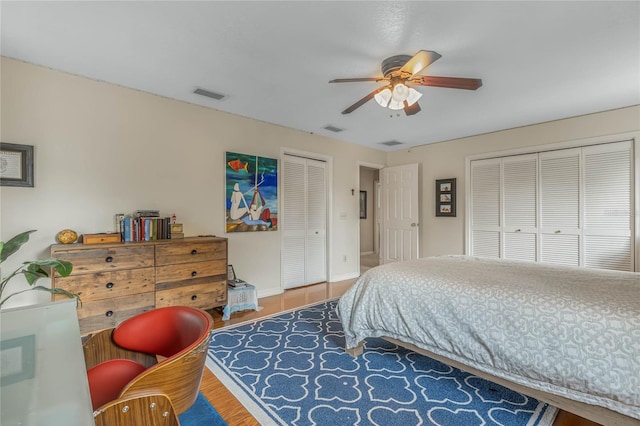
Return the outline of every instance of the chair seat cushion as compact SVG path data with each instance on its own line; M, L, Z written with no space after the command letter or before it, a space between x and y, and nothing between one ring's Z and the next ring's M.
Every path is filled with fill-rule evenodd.
M118 398L121 391L131 380L141 373L146 370L145 366L137 362L126 359L114 359L98 364L87 371L89 387L93 408L95 410L106 403Z

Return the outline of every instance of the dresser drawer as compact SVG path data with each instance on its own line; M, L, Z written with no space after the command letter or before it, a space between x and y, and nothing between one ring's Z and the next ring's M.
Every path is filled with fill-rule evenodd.
M126 319L143 312L153 309L155 302L155 293L149 292L126 296L87 302L78 307L78 315L81 334L84 334L102 329L114 327Z
M226 304L227 296L227 285L226 280L222 281L213 281L176 286L165 285L156 288L156 307L172 306L176 305L196 307L203 309L208 309Z
M154 268L139 268L141 269L124 270L108 272L99 272L80 275L74 275L64 278L56 278L53 285L79 295L83 303L98 300L154 291L155 287L154 277L155 273ZM66 298L67 296L57 295L56 299Z
M193 262L162 266L156 268L156 282L159 283L173 281L177 281L190 279L198 277L209 277L219 275L224 275L226 278L227 270L226 258L222 260L216 260L201 262Z
M156 266L173 265L183 263L188 263L201 261L222 260L226 262L227 252L227 242L224 238L220 240L198 241L186 241L177 243L165 244L159 244L156 246L155 257Z
M135 246L120 245L113 247L95 248L80 250L61 250L53 252L54 258L71 262L73 266L72 275L82 274L96 272L145 267L154 267L154 249L153 245Z

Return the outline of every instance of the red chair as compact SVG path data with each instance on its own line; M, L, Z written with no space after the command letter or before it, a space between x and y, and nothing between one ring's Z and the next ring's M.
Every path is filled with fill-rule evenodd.
M187 410L195 401L198 395L201 380L213 323L211 316L203 310L180 306L173 306L148 311L126 320L114 329L107 329L92 335L83 345L89 385L94 411L99 412L101 407L106 404L113 405L113 400L152 395L166 395L177 415Z

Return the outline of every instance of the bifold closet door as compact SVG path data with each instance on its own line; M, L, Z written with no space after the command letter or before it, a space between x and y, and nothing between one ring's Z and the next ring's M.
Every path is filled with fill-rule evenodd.
M537 235L538 231L537 208L537 188L538 158L537 154L511 156L502 159L503 186L503 258L537 262Z
M471 254L475 256L501 258L501 186L501 159L478 160L471 163L471 200L470 207L471 229Z
M583 217L584 265L589 267L630 271L634 271L633 220L632 196L633 190L633 160L632 145L630 141L585 147L582 154L583 162L584 213Z
M326 192L326 170L324 162L310 159L292 156L284 156L282 169L283 207L282 231L283 235L282 266L283 285L285 289L326 281L326 217L327 213Z
M624 141L582 147L471 161L470 201L470 255L534 261L555 264L630 271L635 270L634 223L634 158L632 141Z
M581 262L581 164L581 148L552 151L539 153L540 176L540 262L559 264L570 266L580 266Z

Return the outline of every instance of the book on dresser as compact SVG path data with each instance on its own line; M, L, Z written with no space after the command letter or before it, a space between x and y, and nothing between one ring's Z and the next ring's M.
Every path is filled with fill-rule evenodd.
M73 272L66 278L52 273L52 288L63 288L79 295L82 303L78 304L78 316L81 333L85 334L115 326L124 320L142 312L163 306L181 305L207 309L225 305L227 301L227 239L220 237L189 237L177 240L163 240L93 245L75 244L56 244L51 246L51 257L72 262ZM54 301L62 297L53 295Z

